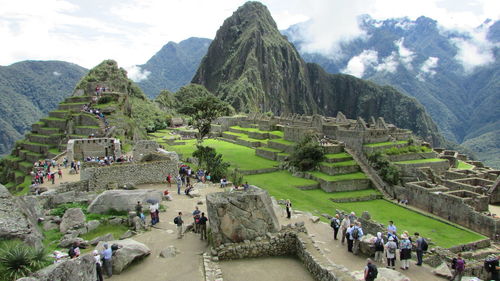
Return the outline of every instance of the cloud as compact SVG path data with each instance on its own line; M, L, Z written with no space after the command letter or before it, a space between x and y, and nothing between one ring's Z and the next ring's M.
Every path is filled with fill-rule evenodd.
M348 63L346 67L342 72L348 74L350 74L357 77L362 78L366 69L373 66L377 65L378 59L378 53L373 50L365 50L358 55L351 58Z
M375 70L378 71L383 71L391 73L394 73L397 69L398 64L399 66L399 60L398 62L397 54L394 52L392 52L391 55L387 56L388 57L383 58L382 63L379 64L375 66Z
M435 69L438 65L439 58L435 57L429 57L428 59L424 61L420 68L420 71L416 76L417 79L423 82L423 80L424 82L426 77L432 77L437 73Z
M412 69L412 64L411 64L415 56L414 52L405 47L404 46L404 38L401 38L401 39L394 42L394 43L398 49L398 52L401 63L408 69Z
M59 76L62 74L60 72L54 71L52 74L55 76Z
M148 77L151 73L150 71L141 69L139 66L135 65L127 67L124 68L126 69L128 78L129 78L135 82L139 82L147 79Z

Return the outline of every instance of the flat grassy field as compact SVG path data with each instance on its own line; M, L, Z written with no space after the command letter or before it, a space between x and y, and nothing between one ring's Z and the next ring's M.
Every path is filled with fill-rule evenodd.
M345 158L349 158L353 157L349 154L345 152L340 152L342 153L330 154L325 154L325 157L328 159L333 159Z
M398 229L398 234L406 230L412 234L418 232L425 237L429 237L438 245L444 247L450 247L459 244L461 244L475 241L486 238L479 234L453 226L417 213L385 200L373 200L371 201L349 203L332 203L336 208L348 211L354 211L357 215L361 215L363 211L368 211L374 220L381 223L387 224L389 220L393 220Z
M367 179L366 175L364 173L360 172L345 174L336 175L332 176L327 174L316 171L312 172L309 173L311 174L326 181L339 181L344 180L363 179Z
M463 161L459 160L458 163L458 165L457 169L464 170L470 170L474 168L476 166L467 163Z
M429 158L427 159L420 159L404 161L393 162L393 163L398 164L414 164L425 163L438 162L442 162L447 161L446 159L434 158Z
M278 162L266 159L255 155L255 150L251 148L223 141L212 139L208 139L204 141L204 145L215 148L217 152L223 155L224 160L229 162L232 167L237 167L242 170L252 170L270 168L277 166ZM182 140L187 144L170 146L166 148L177 152L183 154L183 158L190 157L196 148L196 140Z

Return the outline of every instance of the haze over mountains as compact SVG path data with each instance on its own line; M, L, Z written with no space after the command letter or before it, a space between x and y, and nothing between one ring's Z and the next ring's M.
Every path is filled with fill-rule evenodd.
M379 21L364 16L359 26L364 32L363 36L341 43L335 53L320 53L307 51L307 37L302 35L308 23L296 25L282 32L291 40L305 61L318 63L329 73L349 73L361 78L371 80L382 85L391 85L400 91L416 98L422 103L445 137L471 149L489 165L500 166L500 103L499 60L500 22L487 22L477 29L477 34L473 35L442 29L435 20L423 17L414 21L407 19L391 19ZM233 72L224 72L231 68L210 66L226 75L223 79L217 79L218 87L227 88L225 93L238 92L240 78L252 80L252 71L275 75L282 72L276 61L263 62L258 59L278 57L280 62L285 62L300 68L297 81L281 84L289 93L298 92L293 87L310 87L309 82L326 79L330 85L354 85L355 79L344 76L335 82L317 67L300 62L300 57L282 43L284 39L278 37L276 33L260 32L261 40L267 44L280 43L279 50L286 50L284 54L275 53L273 57L258 53L272 48L259 49L256 45L259 41L249 40L259 32L253 29L247 38L251 43L232 42L232 46L240 46L251 49L255 56L245 55L237 49L227 50L225 63L235 66ZM211 39L190 38L178 43L169 42L147 62L140 66L143 76L138 84L150 98L157 96L161 89L177 90L191 81L203 57L207 52ZM48 110L43 108L37 113L38 102L34 97L47 97L44 91L32 84L35 80L23 80L28 90L19 88L0 92L4 104L11 98L3 99L6 93L16 92L16 96L26 94L21 99L37 104L32 108L1 113L0 130L7 132L0 141L0 153L7 153L14 139L19 139L29 126ZM292 112L316 112L330 115L341 107L321 108L326 104L338 105L338 100L349 100L349 96L327 99L335 94L317 94L317 89L311 88L301 104L299 95L283 103L293 107ZM83 72L71 83L50 83L62 93L58 101L53 97L41 99L53 107L65 96L69 95ZM483 63L474 67L464 62L464 47L480 50L478 59ZM270 99L263 102L252 102L247 106L255 106L258 110L282 112ZM266 91L275 91L268 79L289 80L285 77L273 76L258 80ZM0 67L0 87L3 88L11 82L1 78L2 71L8 67ZM195 82L205 81L209 90L211 81L195 78ZM271 71L263 69L274 64L277 68ZM240 32L237 25L227 32ZM369 112L380 111L382 108L371 108ZM1 111L12 106L2 104ZM234 75L238 71L247 72L243 75ZM383 88L362 83L378 90ZM428 121L423 122L426 127L432 127ZM389 107L394 107L401 102L396 101ZM221 84L222 80L234 82ZM9 75L10 79L15 79L16 75ZM353 114L363 113L353 110ZM262 25L257 28L268 28ZM53 72L48 70L47 75Z

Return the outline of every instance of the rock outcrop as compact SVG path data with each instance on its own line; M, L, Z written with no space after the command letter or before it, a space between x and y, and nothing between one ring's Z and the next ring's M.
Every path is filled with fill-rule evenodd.
M101 252L104 248L104 243L106 243L110 246L114 244L118 245L120 247L114 254L112 262L113 264L113 273L120 273L135 260L140 259L146 256L150 255L151 251L147 246L141 243L131 239L127 239L123 240L117 240L105 242L99 242L96 248Z
M34 273L32 277L18 279L18 281L22 280L23 281L96 281L96 269L94 257L91 255L85 255L75 259L67 259L60 263L53 264L41 270Z
M280 228L279 223L274 211L271 199L266 191L253 186L246 191L213 193L206 196L207 208L211 231L214 245L219 245L225 243L243 242L245 240L252 240L269 232L277 232Z
M69 230L75 228L83 227L85 224L85 216L81 208L71 208L66 210L62 218L61 224L59 226L60 232L65 233Z
M89 206L88 208L88 212L93 213L98 213L102 214L107 212L112 209L118 211L128 211L133 210L138 201L140 201L144 204L146 204L146 200L151 199L157 200L159 203L162 199L162 193L160 190L144 189L140 189L138 190L109 190L104 192L95 198Z
M34 247L39 247L42 245L41 241L43 237L36 225L35 218L31 218L28 210L28 206L24 206L23 201L15 199L3 185L0 185L0 238L9 239L19 239Z

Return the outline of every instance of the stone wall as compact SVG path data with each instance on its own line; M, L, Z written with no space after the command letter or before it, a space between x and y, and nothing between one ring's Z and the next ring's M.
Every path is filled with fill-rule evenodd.
M159 144L155 141L151 140L140 140L135 142L133 149L133 155L134 161L140 161L142 157L148 154L149 153L154 152L159 148Z
M174 178L178 173L178 161L153 161L155 162L131 163L126 163L118 165L114 165L91 168L86 168L81 171L81 180L88 180L90 190L99 189L104 189L108 184L115 183L119 186L122 186L128 183L136 184L157 183L163 182L169 172Z
M121 147L119 139L109 138L93 138L91 139L73 139L68 141L67 148L67 155L68 161L77 160L82 160L87 157L99 157L112 156L117 158L121 156Z
M438 162L417 163L409 164L403 164L393 163L401 169L401 172L404 176L409 177L417 177L419 172L419 168L425 167L429 167L430 168L436 173L442 173L449 169L449 162L447 161L442 161Z
M437 154L434 152L427 152L425 153L408 153L396 155L388 155L389 161L393 162L404 161L419 159L437 158Z

